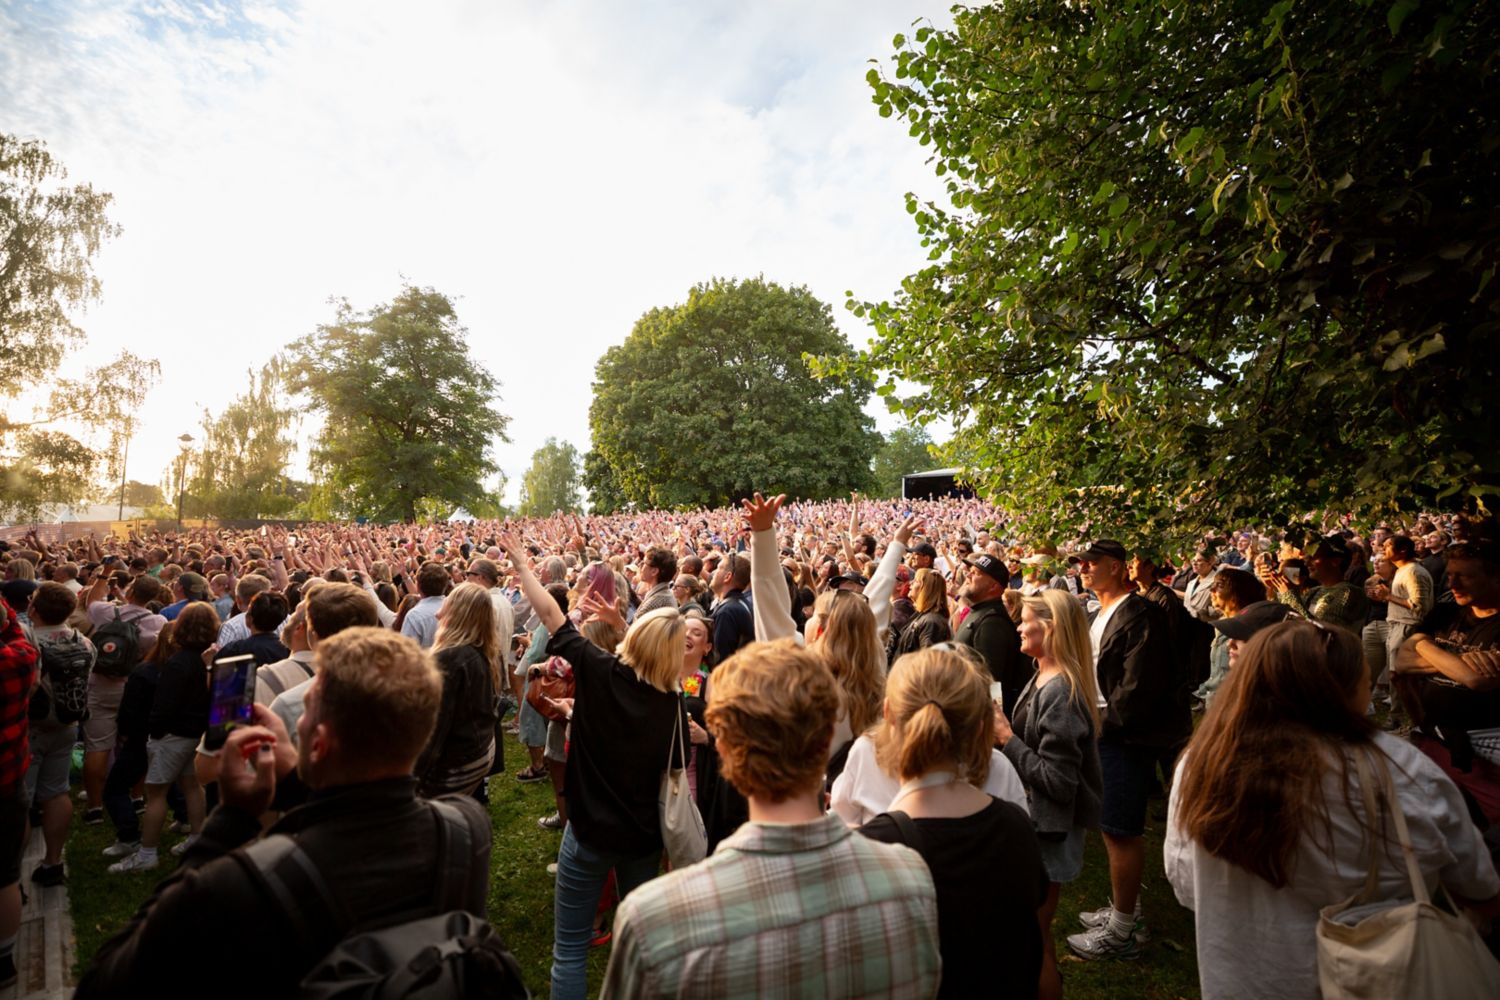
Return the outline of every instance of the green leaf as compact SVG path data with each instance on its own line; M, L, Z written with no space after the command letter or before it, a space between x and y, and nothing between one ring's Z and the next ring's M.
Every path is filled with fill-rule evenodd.
M1079 240L1079 235L1078 231L1074 230L1069 232L1059 248L1059 252L1064 256L1071 256L1078 246Z
M1387 18L1391 36L1396 37L1399 33L1404 20L1419 6L1419 0L1398 0L1388 9Z
M1129 204L1129 196L1123 193L1116 196L1110 203L1108 210L1108 216L1113 219L1123 214Z

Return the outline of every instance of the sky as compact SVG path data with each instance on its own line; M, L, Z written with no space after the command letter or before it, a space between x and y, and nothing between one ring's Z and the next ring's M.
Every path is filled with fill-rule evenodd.
M180 434L196 432L202 410L219 411L243 388L245 373L334 316L333 296L364 309L391 300L406 281L453 296L474 356L498 377L511 440L494 448L514 500L533 451L552 435L589 449L587 413L595 361L648 309L683 302L692 285L719 276L808 285L856 346L868 341L869 328L844 309L846 289L863 299L887 298L926 259L903 203L907 190L929 197L940 190L922 148L897 121L878 117L865 78L871 57L887 57L893 36L921 17L946 23L946 3L929 0L695 0L643 3L526 0L191 3L185 0L27 2L0 0L0 131L44 141L75 182L113 193L111 216L124 230L95 259L103 297L76 317L89 339L65 364L71 374L127 349L161 359L162 376L143 409L130 457L130 478L161 483ZM877 399L869 408L883 431L896 425Z

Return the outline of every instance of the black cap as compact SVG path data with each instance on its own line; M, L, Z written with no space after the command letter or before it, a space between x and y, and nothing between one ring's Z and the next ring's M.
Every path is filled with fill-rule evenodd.
M1282 622L1292 613L1288 606L1272 601L1259 601L1246 606L1232 617L1211 621L1212 626L1229 638L1244 641L1249 639L1258 632L1272 625Z
M921 555L936 559L937 555L937 551L933 545L927 542L921 542L911 547L909 551L912 554Z
M1079 554L1080 559L1092 562L1105 557L1111 558L1124 562L1128 560L1128 554L1124 545L1116 540L1108 539L1097 539L1084 551Z
M1009 585L1011 578L1009 570L1003 561L989 554L977 554L970 557L966 562L1001 584Z
M845 582L857 585L863 587L868 585L868 580L863 576L855 572L851 571L832 578L832 583L837 590L837 584Z
M1337 534L1333 534L1322 537L1317 543L1313 551L1332 556L1336 559L1344 559L1350 557L1351 553L1345 538Z

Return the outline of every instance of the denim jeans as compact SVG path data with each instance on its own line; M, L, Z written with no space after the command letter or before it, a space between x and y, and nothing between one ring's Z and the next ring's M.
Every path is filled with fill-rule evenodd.
M631 891L658 874L661 857L659 850L642 857L630 858L615 852L597 850L577 840L570 822L565 828L559 852L555 892L554 956L551 971L551 997L555 1000L585 1000L587 989L587 959L593 935L593 921L610 869L615 871L619 895L622 899Z

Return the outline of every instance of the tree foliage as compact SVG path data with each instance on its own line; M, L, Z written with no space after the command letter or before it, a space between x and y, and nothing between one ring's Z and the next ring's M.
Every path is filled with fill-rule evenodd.
M109 438L109 452L119 449L120 431L159 374L159 363L127 353L76 378L60 378L55 374L67 350L83 342L83 332L72 320L71 313L98 297L100 287L91 263L104 241L120 231L105 214L112 197L87 185L65 185L66 171L41 144L0 133L0 401L6 405L0 411L0 519L33 520L48 507L81 503L91 494L100 454L93 445L96 438ZM26 413L13 412L22 393L39 393L43 385L49 391Z
M976 478L1042 529L1128 524L1148 533L1327 507L1374 512L1415 504L1481 502L1500 493L1500 433L1482 410L1500 367L1500 303L1494 278L1500 258L1500 127L1493 59L1500 7L1461 0L1338 3L1142 0L1102 5L1026 1L955 10L955 28L897 36L892 64L869 74L880 115L902 118L947 183L947 204L907 200L932 264L908 278L890 302L849 304L873 322L878 338L856 371L883 375L878 391L895 399L897 377L922 385L898 405L916 418L950 414L960 427L954 444L976 456Z
M830 310L804 287L786 288L760 278L742 281L717 280L694 287L684 304L649 311L639 319L625 342L608 350L597 365L590 415L593 449L584 467L595 510L613 509L622 501L645 507L719 506L759 489L806 497L828 497L866 486L871 455L879 440L862 408L870 393L870 382L856 375L814 380L804 353L847 359L853 356L847 341L834 327Z
M930 448L934 444L926 429L918 425L910 424L896 428L889 434L875 454L872 464L872 479L871 495L875 497L901 497L903 477L910 473L929 470L935 466Z
M544 517L557 512L580 513L582 506L581 456L570 442L561 442L550 436L533 454L531 463L522 480L519 514L524 517Z
M246 372L245 387L217 417L205 412L201 422L201 438L190 459L187 506L191 516L239 519L285 517L304 496L306 487L288 478L287 471L296 449L295 430L301 418L286 396L284 364L275 358L258 372Z
M430 288L407 287L391 302L360 313L346 301L338 302L336 320L292 345L287 356L287 378L293 392L305 392L325 419L311 455L319 480L310 503L314 516L364 517L413 520L423 498L440 501L443 507L479 505L487 496L481 481L496 470L490 448L504 439L508 419L494 408L498 400L498 381L468 354L467 335L449 298Z

